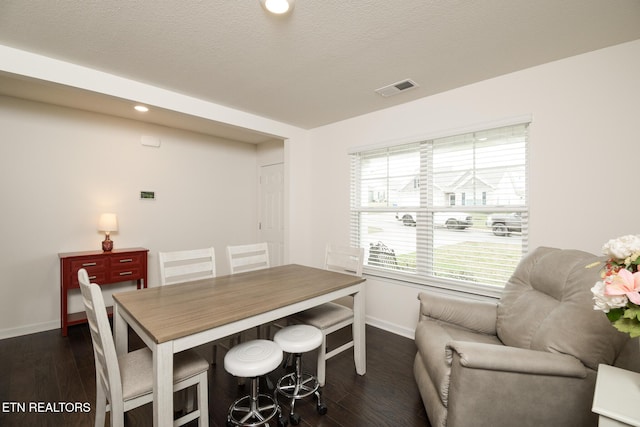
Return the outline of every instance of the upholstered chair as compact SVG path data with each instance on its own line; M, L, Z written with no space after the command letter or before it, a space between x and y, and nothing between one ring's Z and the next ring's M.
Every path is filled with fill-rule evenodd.
M598 267L585 268L590 264L604 259L582 251L540 247L523 259L506 285L498 301L476 300L429 292L420 293L420 316L415 335L418 350L414 364L414 375L432 427L488 426L492 427L533 426L597 426L597 417L591 411L598 365L639 358L637 340L629 347L630 338L612 327L603 312L594 310L591 289L600 276ZM633 354L622 356L623 348Z

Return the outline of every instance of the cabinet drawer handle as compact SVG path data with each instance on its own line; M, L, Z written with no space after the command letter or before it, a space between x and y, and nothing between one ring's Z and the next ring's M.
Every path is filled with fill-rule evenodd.
M95 262L91 262L87 263L83 263L82 266L85 267L91 266L95 266L98 264Z
M127 272L123 272L119 273L120 276L124 276L131 275L134 273L130 271Z
M131 262L134 260L132 259L122 259L118 262L123 263Z
M89 276L89 280L93 280L97 278L97 276Z

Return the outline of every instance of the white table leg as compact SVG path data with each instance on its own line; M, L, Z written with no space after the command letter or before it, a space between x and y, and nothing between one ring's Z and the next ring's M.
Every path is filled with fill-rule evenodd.
M353 332L354 346L354 360L356 368L356 372L361 375L366 374L366 354L365 319L365 295L364 286L362 286L360 291L354 295L354 304L353 308L354 314Z
M156 345L152 348L153 354L154 375L153 396L153 425L157 427L166 427L173 426L173 354L172 341Z
M113 311L114 330L115 340L116 353L119 355L126 354L128 351L128 326L126 322L120 313L117 304L114 304Z

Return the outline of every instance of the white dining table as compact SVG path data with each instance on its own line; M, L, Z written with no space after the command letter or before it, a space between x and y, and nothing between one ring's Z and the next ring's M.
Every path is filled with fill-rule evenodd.
M173 354L191 348L273 321L338 298L351 295L354 299L353 311L354 315L353 332L355 370L360 375L366 374L365 329L364 301L365 297L365 278L301 265L290 264L260 270L185 283L114 294L114 332L117 352L122 355L128 351L128 327L132 328L153 353L154 378L153 393L153 425L160 427L173 425Z

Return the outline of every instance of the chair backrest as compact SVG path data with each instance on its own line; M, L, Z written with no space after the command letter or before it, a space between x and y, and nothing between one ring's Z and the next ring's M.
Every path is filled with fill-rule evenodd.
M215 277L216 273L215 264L215 251L213 247L209 248L169 252L159 252L160 281L162 285L181 283L190 281Z
M104 301L100 287L94 283L90 283L86 269L79 269L78 276L82 297L86 312L93 345L96 371L96 387L102 387L108 400L112 405L122 401L122 386L119 366L112 334Z
M327 244L326 248L324 269L361 276L362 277L364 257L364 249L330 244Z
M586 268L586 266L604 262L602 258L583 251L540 247L527 255L519 264L514 273L505 286L498 307L496 327L498 336L504 344L510 346L571 355L581 360L583 364L595 370L600 363L613 364L629 337L612 327L606 316L602 312L593 309L593 296L590 289L601 279L599 267Z
M227 252L230 268L232 274L268 268L270 267L268 243L257 243L259 244L254 244L230 246L227 247Z

